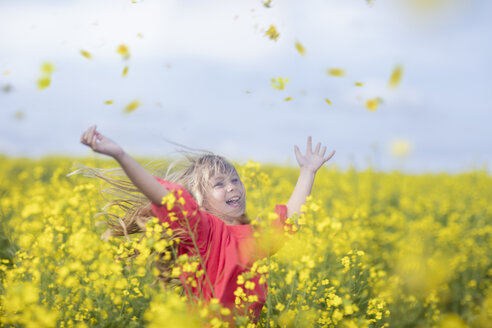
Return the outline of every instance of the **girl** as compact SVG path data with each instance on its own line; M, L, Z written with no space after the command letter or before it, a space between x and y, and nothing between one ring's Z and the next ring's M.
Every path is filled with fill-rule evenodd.
M133 184L150 202L151 211L147 212L147 220L154 215L161 223L171 228L179 238L177 256L185 254L198 259L199 269L203 269L204 274L195 274L190 284L190 273L182 272L180 278L188 296L209 300L216 297L225 307L234 310L236 297L235 293L239 276L247 271L255 261L271 253L254 235L254 231L245 214L245 188L234 167L222 157L210 154L189 158L189 165L182 170L163 179L155 177L140 165L117 144L97 131L96 126L92 126L81 136L81 142L96 152L113 157L119 164ZM302 154L296 145L294 149L296 158L300 167L300 175L292 194L286 205L277 205L275 211L279 218L273 222L274 227L279 228L278 234L283 234L283 226L287 218L300 211L311 191L317 170L334 155L334 151L325 157L326 147L318 143L313 152L311 137L308 137L306 153ZM256 322L266 299L266 283L260 283L259 277L255 277L247 292L254 297L251 305L240 310L238 314L248 314ZM135 217L145 215L144 205L136 210L128 206L133 212L123 220L124 234L142 231L142 224L135 224Z

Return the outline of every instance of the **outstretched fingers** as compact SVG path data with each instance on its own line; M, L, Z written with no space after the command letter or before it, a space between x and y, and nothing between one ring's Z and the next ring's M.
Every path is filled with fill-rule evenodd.
M308 136L306 151L306 154L312 153L312 137L310 136Z
M296 159L298 162L299 164L301 161L302 156L299 148L296 144L294 147Z
M334 149L325 159L324 157L324 162L326 162L331 159L334 155L336 151Z

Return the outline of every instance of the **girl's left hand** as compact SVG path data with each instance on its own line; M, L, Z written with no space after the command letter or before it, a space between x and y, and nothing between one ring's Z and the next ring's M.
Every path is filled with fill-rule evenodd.
M313 153L312 148L312 139L309 135L307 142L307 146L305 155L301 154L299 147L295 144L295 152L296 158L301 169L305 169L313 172L314 173L325 163L333 157L335 153L333 150L327 157L324 157L327 148L324 145L320 151L321 143L318 142Z

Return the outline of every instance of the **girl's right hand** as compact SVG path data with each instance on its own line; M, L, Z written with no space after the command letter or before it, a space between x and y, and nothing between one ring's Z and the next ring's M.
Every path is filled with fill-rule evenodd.
M123 149L116 143L110 139L104 136L97 131L96 130L96 126L94 125L84 132L81 138L81 143L90 147L93 151L110 156L116 158L124 153Z

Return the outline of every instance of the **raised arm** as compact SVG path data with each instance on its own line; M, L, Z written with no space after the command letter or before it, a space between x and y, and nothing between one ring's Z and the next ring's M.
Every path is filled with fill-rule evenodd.
M333 157L336 151L332 151L329 155L325 157L326 149L325 145L320 151L321 144L318 142L313 153L312 146L312 138L308 136L306 152L303 156L296 144L294 149L297 161L300 167L300 172L298 180L291 196L287 203L287 216L291 216L296 213L300 213L300 208L306 201L306 197L310 195L314 181L316 173L323 164Z
M88 146L96 152L110 156L114 158L118 162L134 185L152 202L156 204L161 204L162 198L168 194L168 190L158 182L157 182L153 176L129 155L115 142L99 133L96 129L96 126L92 126L88 130L84 132L81 138L81 143Z

